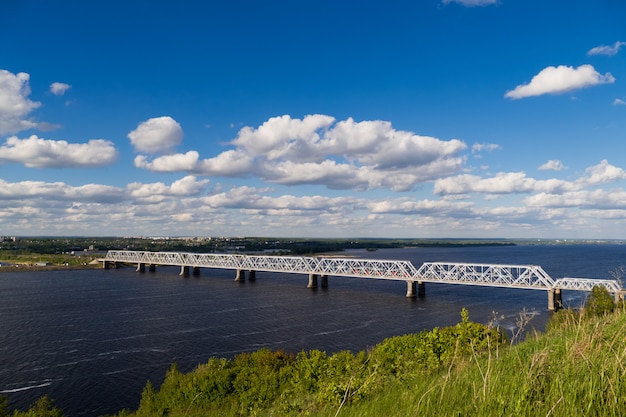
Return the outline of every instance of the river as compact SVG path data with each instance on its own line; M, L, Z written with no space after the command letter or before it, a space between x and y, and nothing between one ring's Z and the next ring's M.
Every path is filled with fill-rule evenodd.
M202 269L200 277L181 278L179 268L161 267L154 273L137 273L133 268L61 271L3 272L0 277L0 394L9 398L9 407L24 409L42 395L49 395L68 417L102 415L137 406L144 386L149 379L157 388L173 362L185 373L212 356L228 357L265 347L293 352L316 349L332 352L347 349L358 352L389 337L458 323L463 306L469 310L471 320L486 323L497 317L499 326L512 330L522 309L536 313L530 325L542 331L550 314L547 310L547 292L541 291L438 284L427 284L425 298L405 299L406 283L329 276L329 289L306 289L308 276L257 272L256 282L235 283L234 271ZM552 278L571 277L612 279L610 272L626 264L626 245L520 245L489 247L387 249L375 251L347 251L342 255L384 259L410 260L417 268L424 262L459 262L540 265ZM578 307L584 303L585 293L565 292L562 297L566 306Z

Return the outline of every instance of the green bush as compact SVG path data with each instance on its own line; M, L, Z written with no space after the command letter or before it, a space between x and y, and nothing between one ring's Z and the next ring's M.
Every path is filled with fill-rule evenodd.
M613 312L615 305L612 296L604 286L594 286L590 294L587 299L585 309L585 313L591 316L601 316Z
M43 396L36 401L26 412L17 411L17 410L13 413L13 417L63 417L63 413L61 409L58 408L54 405L52 400L46 396ZM1 406L0 411L1 413Z

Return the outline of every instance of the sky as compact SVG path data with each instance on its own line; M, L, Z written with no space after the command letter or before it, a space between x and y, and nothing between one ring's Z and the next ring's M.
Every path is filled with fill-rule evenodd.
M626 239L626 3L620 0L521 0L253 1L11 0L0 5L0 236L183 236L446 238Z

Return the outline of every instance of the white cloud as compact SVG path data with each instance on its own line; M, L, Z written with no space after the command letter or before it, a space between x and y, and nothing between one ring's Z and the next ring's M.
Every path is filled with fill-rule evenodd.
M380 201L374 201L367 204L372 213L403 214L414 214L437 216L448 216L454 212L458 215L465 215L474 207L473 203L465 202L458 202L427 200L416 201L404 198L402 199Z
M476 193L495 194L526 193L533 191L537 185L537 181L531 178L526 177L526 174L522 172L512 172L510 173L498 173L495 177L489 178L482 178L478 176L466 174L437 180L434 185L434 192L440 195Z
M183 171L194 172L197 168L199 154L195 151L190 151L185 154L180 154L166 155L155 159L151 162L148 162L147 157L143 155L139 155L135 158L134 163L137 168L147 169L154 172L174 172Z
M551 66L542 70L527 84L520 85L505 94L506 98L516 99L547 94L559 94L587 87L615 82L615 78L609 73L602 75L595 70L593 66L588 65L582 65L577 68L562 65L557 67Z
M205 191L205 187L209 182L209 180L199 180L194 176L187 176L179 180L175 181L169 186L161 182L145 184L135 182L128 184L127 189L130 197L134 198L137 203L147 203L152 204L164 201L171 197L182 197L199 196Z
M71 88L71 85L64 83L59 82L55 82L50 85L50 92L55 95L60 96L65 94L65 92Z
M417 184L457 172L465 160L460 154L467 146L457 139L446 141L435 138L393 129L390 122L376 120L357 122L352 119L336 122L333 117L324 115L310 115L298 120L285 115L271 118L257 128L243 127L231 144L237 148L224 151L215 157L201 160L197 151L163 156L149 161L147 157L140 155L135 160L135 166L157 172L186 172L198 175L208 175L232 177L255 176L263 180L279 184L321 184L333 189L356 189L387 188L398 191L410 190Z
M116 161L119 153L111 142L100 139L93 139L85 143L74 144L63 141L47 140L33 135L25 139L20 139L14 136L7 138L4 144L0 146L0 163L13 163L22 164L31 168L61 168L92 167L108 165Z
M583 186L596 185L608 183L626 179L626 172L621 168L612 165L606 160L602 160L599 164L588 168L585 171L587 175L578 180L577 183Z
M443 4L456 3L458 3L468 7L483 6L495 4L497 4L498 0L442 0Z
M44 210L54 204L54 202L91 202L117 204L124 199L124 191L116 187L97 184L87 184L82 186L74 187L62 182L24 181L14 183L10 183L0 179L0 196L2 200L30 200L34 199L39 201L38 205Z
M622 190L614 190L608 191L597 189L595 190L584 190L559 194L540 193L527 198L523 201L529 206L536 206L554 208L566 208L570 207L592 209L610 210L617 209L626 210L626 193Z
M496 144L486 143L476 143L472 145L471 152L473 153L477 153L485 151L487 152L491 152L493 151L502 149L500 145Z
M253 159L241 150L231 150L223 152L214 158L200 160L198 151L189 151L184 154L175 154L162 156L149 161L147 157L143 155L139 155L135 158L134 163L137 168L147 169L152 172L159 172L163 173L172 172L186 172L204 175L212 175L232 177L246 176L253 171Z
M612 56L617 54L622 46L626 46L626 42L617 41L613 46L608 46L604 45L593 48L586 53L590 56L595 55L603 55Z
M128 137L136 151L148 153L156 153L170 150L181 143L183 136L183 131L180 125L172 118L168 116L161 116L163 117L152 118L140 123L137 128L129 133Z
M616 98L613 103L613 105L626 105L626 101L618 98Z
M208 190L208 180L189 175L171 183L131 183L121 188L97 184L74 186L61 182L25 181L14 183L0 180L0 218L10 231L21 230L22 234L54 234L65 235L75 230L98 235L104 233L119 235L154 234L157 226L160 235L226 235L249 234L252 229L258 234L274 234L285 224L289 224L288 234L313 236L354 236L357 229L360 235L413 237L418 230L421 236L500 236L503 230L517 230L516 236L535 236L539 233L554 232L562 236L570 230L580 233L582 220L598 227L603 221L607 230L613 230L621 219L626 219L626 194L623 190L581 189L625 178L622 170L603 161L590 169L578 180L572 183L558 180L538 181L520 173L503 173L488 179L465 177L465 183L492 192L520 191L537 193L520 200L500 198L480 207L474 200L424 199L408 196L393 199L383 195L372 197L306 195L302 196L283 194L274 189L245 186L222 190L220 186ZM585 231L593 230L586 226Z
M538 192L552 194L559 194L579 190L587 187L614 182L626 179L626 171L603 160L597 165L587 168L584 175L572 182L558 179L539 180L529 177L523 172L501 172L490 178L484 178L474 175L465 174L437 180L434 185L434 193L442 196L453 195L462 195L472 193L495 194L509 194ZM549 161L546 165L558 167L560 163L556 161Z
M37 123L31 120L26 119L26 116L34 110L41 106L41 103L32 101L28 98L31 92L29 84L30 74L20 72L17 75L5 70L0 70L0 134L15 133L24 130L37 127Z
M561 161L557 160L550 160L538 167L539 170L543 170L560 171L565 170L566 168L562 163Z
M256 129L246 126L240 130L236 139L231 143L246 150L249 155L265 155L265 159L272 160L284 158L299 161L309 161L313 158L320 158L316 153L311 155L310 146L319 142L321 131L328 128L334 121L333 117L322 115L310 115L302 119L294 119L288 115L273 117L269 119Z

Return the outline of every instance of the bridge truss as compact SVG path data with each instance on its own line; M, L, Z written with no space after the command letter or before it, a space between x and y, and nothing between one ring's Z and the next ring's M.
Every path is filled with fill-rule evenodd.
M409 282L477 285L497 287L546 290L563 289L581 291L591 291L594 286L599 285L604 286L609 292L616 294L622 291L619 281L587 278L562 278L554 281L539 265L513 265L425 262L418 270L410 261L354 258L292 256L270 256L173 252L126 251L112 250L107 253L104 261L152 265L164 265L274 272L312 274L405 281Z

